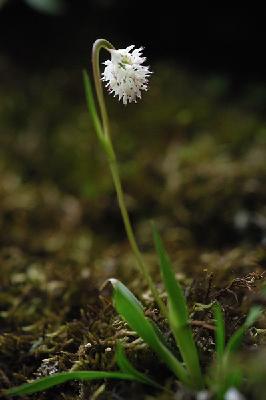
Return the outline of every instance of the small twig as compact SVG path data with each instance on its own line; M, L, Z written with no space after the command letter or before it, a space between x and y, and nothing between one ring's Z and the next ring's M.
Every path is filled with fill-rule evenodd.
M103 394L104 393L106 388L106 384L101 384L103 385L100 385L92 395L91 398L91 400L95 400L99 398L99 396Z
M203 321L197 320L192 320L191 322L190 320L190 325L195 326L199 326L205 328L209 330L215 331L215 327L214 326Z

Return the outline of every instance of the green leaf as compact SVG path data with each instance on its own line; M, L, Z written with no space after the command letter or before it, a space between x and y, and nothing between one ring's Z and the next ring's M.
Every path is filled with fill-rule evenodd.
M165 250L159 235L154 225L152 225L154 241L159 260L161 273L162 277L168 296L169 322L184 362L190 374L191 379L191 383L195 388L199 388L203 387L203 381L200 366L198 353L189 322L189 316L186 301L181 287L177 281L168 255Z
M119 281L115 279L109 279L113 287L113 302L117 311L125 320L132 329L137 332L140 337L145 341L169 368L183 383L189 384L188 374L186 370L183 366L174 356L167 347L163 344L150 321L145 316L143 308L141 304L127 287Z
M27 383L21 385L7 390L5 391L5 395L12 396L31 394L42 391L44 391L54 386L73 380L87 380L110 379L122 379L134 381L138 381L138 382L162 389L162 387L144 374L136 370L126 357L121 345L118 345L116 355L116 360L121 372L90 371L83 371L65 372L56 374Z
M261 315L263 311L262 307L258 306L253 306L250 310L246 319L244 323L231 337L227 344L226 349L226 354L227 356L236 350L240 345L246 332L255 322L260 316Z
M215 328L216 326L215 333L215 338L216 354L217 360L219 363L222 359L224 353L225 345L225 326L223 314L221 306L219 303L215 303L213 307L214 314L215 320Z
M123 348L121 344L117 344L116 355L116 361L121 371L127 374L134 376L136 380L148 385L154 386L154 387L162 389L162 387L144 374L135 369L134 367L129 361L126 356Z
M5 395L9 396L13 396L30 394L46 390L56 385L58 385L71 380L79 380L83 381L87 380L110 379L123 379L132 381L137 380L141 381L131 374L127 374L123 372L115 372L93 371L77 371L73 372L65 372L56 374L36 380L32 382L23 384L19 386L9 389L5 391Z
M65 9L65 5L63 1L61 0L24 0L29 6L37 10L37 11L46 13L51 14L58 14L62 13Z
M92 120L97 136L101 143L104 139L104 137L102 128L101 124L96 108L92 87L88 73L84 70L83 71L83 78L85 94L86 98L87 108Z
M213 376L209 376L206 380L207 385L213 394L215 394L215 400L224 400L225 394L229 389L233 387L235 388L239 388L243 385L243 381L244 377L243 370L239 365L234 362L234 360L231 360L230 365L222 366L225 368L218 369L216 375ZM211 369L215 371L214 365Z

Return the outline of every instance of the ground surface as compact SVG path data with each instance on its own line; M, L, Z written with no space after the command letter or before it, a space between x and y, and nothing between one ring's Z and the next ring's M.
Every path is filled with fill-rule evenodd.
M81 369L115 370L114 353L116 340L123 339L129 357L136 366L173 388L178 399L193 399L192 394L180 392L172 376L145 345L120 320L113 309L109 298L104 298L98 289L108 277L117 277L127 284L146 305L148 314L158 323L172 342L167 326L158 314L141 276L136 273L134 261L125 236L106 162L94 135L85 107L79 71L56 70L33 76L17 70L2 59L1 76L14 76L13 82L2 80L0 92L0 210L1 273L0 280L0 385L4 388L58 371ZM176 272L188 296L192 320L212 324L212 315L208 308L196 307L194 303L209 304L218 298L225 311L228 336L242 322L255 295L263 284L266 261L266 168L265 164L266 138L266 123L265 114L266 88L250 84L236 90L228 78L195 76L173 67L157 65L149 90L142 103L125 108L110 100L113 133L129 208L139 242L156 282L162 290L152 242L149 221L155 220L173 260ZM164 399L173 398L133 383L113 382L82 384L74 382L31 397L35 399ZM248 334L242 349L244 357L258 357L265 342L265 317ZM204 368L211 363L214 346L213 332L205 327L194 326ZM264 399L263 379L246 390L250 398ZM266 372L266 365L260 360L258 364Z

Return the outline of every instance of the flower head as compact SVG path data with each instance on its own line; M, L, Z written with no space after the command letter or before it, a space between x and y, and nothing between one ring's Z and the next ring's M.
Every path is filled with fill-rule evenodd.
M142 56L142 48L132 50L136 46L132 45L124 49L108 49L111 54L111 60L104 61L105 68L101 79L106 82L106 86L108 89L109 93L114 93L114 96L118 96L120 101L122 98L124 104L136 102L137 98L141 98L141 90L147 90L148 77L152 73L147 66L142 65L146 58Z

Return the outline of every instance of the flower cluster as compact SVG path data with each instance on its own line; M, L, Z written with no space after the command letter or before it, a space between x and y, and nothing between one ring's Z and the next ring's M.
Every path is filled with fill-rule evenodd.
M104 61L105 68L101 79L106 82L106 86L108 89L109 93L114 93L114 96L118 96L120 101L122 98L124 104L136 102L137 98L141 98L141 90L147 90L148 77L152 73L147 66L142 65L146 58L142 56L142 48L132 50L136 46L132 45L124 49L108 49L111 54L111 60Z

